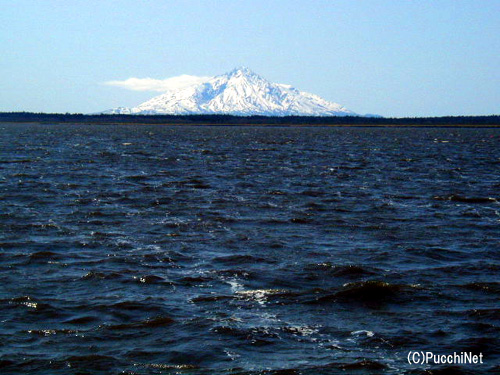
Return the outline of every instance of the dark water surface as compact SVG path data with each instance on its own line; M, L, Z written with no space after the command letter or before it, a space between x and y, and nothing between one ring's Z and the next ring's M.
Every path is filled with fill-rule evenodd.
M0 150L0 373L5 374L386 374L500 374L500 202L500 133L494 129L298 128L124 126L1 125ZM444 354L465 351L483 354L485 364L464 366L408 365L406 356L411 349Z

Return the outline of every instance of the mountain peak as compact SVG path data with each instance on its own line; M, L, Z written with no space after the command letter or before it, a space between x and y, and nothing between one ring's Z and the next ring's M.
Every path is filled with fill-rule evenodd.
M240 66L233 69L233 70L228 73L229 74L255 74L252 70L245 66Z
M257 77L262 78L257 74L247 67L243 66L242 66L235 68L229 72L222 76L233 77L241 76L246 77Z
M315 95L297 90L291 86L269 82L245 66L240 66L225 74L217 76L195 85L176 90L171 90L133 108L118 108L104 112L115 114L121 113L134 114L217 114L281 116L346 116L355 115L355 113L336 103L327 101Z

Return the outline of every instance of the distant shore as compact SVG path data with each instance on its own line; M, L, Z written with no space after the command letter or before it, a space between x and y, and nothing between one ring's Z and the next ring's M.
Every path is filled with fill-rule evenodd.
M490 127L500 127L500 115L482 116L456 116L434 117L394 118L370 117L344 116L320 117L298 116L275 117L265 116L202 115L97 115L45 113L17 112L1 112L0 117L0 123L27 123L50 124L66 124L133 125L175 125L218 126L326 126L341 127Z

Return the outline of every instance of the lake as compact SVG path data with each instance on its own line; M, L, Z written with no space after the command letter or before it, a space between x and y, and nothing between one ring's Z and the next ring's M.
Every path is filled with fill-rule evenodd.
M136 126L0 124L0 352L0 372L7 374L305 374L491 374L500 372L500 136L498 129L160 126ZM437 354L468 352L484 355L484 365L417 365L407 363L409 351L431 351Z

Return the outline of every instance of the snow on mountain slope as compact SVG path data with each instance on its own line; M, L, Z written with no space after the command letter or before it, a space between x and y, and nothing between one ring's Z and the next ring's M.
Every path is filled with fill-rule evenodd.
M316 95L300 91L289 85L271 83L247 68L238 68L228 73L168 91L145 102L133 108L120 107L103 112L109 114L174 114L178 115L191 114L216 114L249 115L285 116L291 115L306 116L348 116L357 114L336 103L327 101Z

